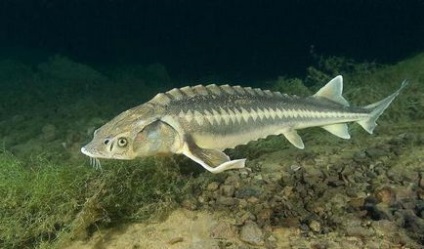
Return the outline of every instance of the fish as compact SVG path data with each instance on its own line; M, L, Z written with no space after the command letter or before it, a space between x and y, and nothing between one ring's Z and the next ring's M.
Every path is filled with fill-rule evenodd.
M320 127L334 135L343 139L350 139L347 123L355 122L371 135L376 127L376 121L409 82L403 81L399 89L387 97L377 102L364 106L351 106L342 95L343 87L343 76L338 75L310 97L299 97L257 88L212 84L178 88L157 95L147 102L123 112L96 130L91 142L81 148L81 152L92 159L96 166L100 165L99 159L117 159L126 160L163 154L183 154L209 171L214 174L233 169L245 168L246 158L232 160L223 150L231 148L273 135L283 135L291 144L300 149L304 149L304 143L296 130L312 127Z

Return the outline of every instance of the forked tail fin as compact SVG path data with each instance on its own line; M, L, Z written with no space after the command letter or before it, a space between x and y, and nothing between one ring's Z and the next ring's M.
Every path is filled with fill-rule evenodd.
M399 94L402 90L402 89L408 85L408 81L404 80L402 83L400 88L395 92L389 96L382 100L372 104L362 107L365 109L369 111L370 111L370 116L366 119L358 121L357 123L363 127L368 133L372 134L374 129L377 126L376 121L379 117L384 111Z

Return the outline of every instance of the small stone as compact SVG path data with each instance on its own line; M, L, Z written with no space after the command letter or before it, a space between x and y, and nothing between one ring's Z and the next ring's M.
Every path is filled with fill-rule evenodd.
M365 152L361 151L362 152L356 152L353 156L353 160L356 162L363 162L367 161L367 158Z
M349 205L355 209L359 210L359 209L363 208L363 207L365 203L365 198L361 197L357 197L359 198L351 198L349 201Z
M367 156L373 159L374 159L378 158L387 154L387 152L380 148L367 148L365 152Z
M223 221L219 221L219 222L212 226L212 227L210 230L210 236L215 239L230 239L236 236L236 228L232 225L228 223Z
M262 209L257 216L257 219L260 224L263 224L269 221L270 220L273 213L273 210L268 208L264 208L266 209Z
M263 180L263 176L260 174L256 175L253 177L256 181L262 181Z
M255 220L256 217L251 213L246 211L242 211L238 213L237 212L237 216L235 222L236 225L240 225L244 224L253 220Z
M236 197L239 198L246 198L254 196L254 197L258 197L258 198L262 195L262 191L257 187L246 187L239 189L236 193Z
M396 200L396 195L392 188L388 187L384 187L376 191L375 195L378 201L389 205L393 204Z
M193 249L200 249L198 248L205 249L215 249L220 248L218 240L210 239L201 239L197 240L193 240L188 246L182 247L178 247L180 248ZM151 247L150 247L148 248L153 248Z
M317 233L321 232L321 225L318 221L314 220L311 220L309 224L309 228L313 231Z
M182 242L184 241L183 237L175 237L168 241L168 244L171 245Z
M264 244L264 236L262 231L259 227L255 222L248 222L241 228L240 235L240 239L245 242L250 244L253 245L259 246Z
M231 185L222 185L220 188L221 191L223 195L227 197L231 197L234 196L235 191L235 187Z
M218 189L219 185L220 184L216 182L212 182L207 185L207 190L210 191L214 191Z
M281 192L281 195L285 197L285 198L289 198L293 193L293 186L285 186Z
M239 188L241 184L241 180L239 176L237 175L232 175L228 177L227 177L225 181L226 186L227 185L231 185L235 187L235 188Z
M250 203L255 204L259 202L259 199L257 197L251 196L253 197L250 197L246 200Z
M232 206L238 204L238 202L236 198L220 196L219 198L218 196L217 202L218 204L226 206Z
M348 234L348 236L365 237L363 238L369 237L374 235L374 232L368 228L363 226L361 220L357 218L353 217L346 217L346 221L344 223L344 228L347 236Z
M238 207L242 209L243 208L247 207L248 203L245 199L238 199Z
M187 209L188 210L196 210L197 208L197 203L196 199L192 198L187 198L189 199L184 199L181 204L181 206Z

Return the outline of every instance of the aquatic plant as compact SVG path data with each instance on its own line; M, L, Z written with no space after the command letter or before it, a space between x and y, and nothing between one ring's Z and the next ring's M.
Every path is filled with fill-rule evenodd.
M35 157L28 161L23 161L6 152L1 152L0 157L0 192L3 198L0 204L0 248L47 248L52 245L60 247L73 239L85 239L98 228L119 222L142 220L152 217L164 217L174 206L176 197L182 183L176 167L172 167L169 160L151 159L128 165L124 163L110 165L102 171L97 171L85 165L67 164L60 165L52 163L42 154Z

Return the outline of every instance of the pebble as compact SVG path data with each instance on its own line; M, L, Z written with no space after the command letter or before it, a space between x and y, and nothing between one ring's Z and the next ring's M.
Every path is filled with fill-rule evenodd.
M238 200L236 198L221 196L219 198L218 196L217 202L218 204L226 206L231 206L236 205L238 204Z
M219 183L217 182L212 182L207 185L207 190L210 191L214 191L218 189L219 185Z
M210 234L211 238L218 239L230 239L236 236L236 228L230 224L226 222L222 221L219 221L219 222L212 226L210 230Z
M321 226L320 222L319 222L315 220L311 220L309 224L309 228L313 231L317 233L320 233L321 231Z
M259 188L253 187L246 187L239 189L236 193L236 197L243 199L241 198L258 197L258 198L260 197L262 192Z
M362 237L369 237L374 235L374 232L368 228L363 226L361 220L353 217L345 217L346 219L344 226L346 234L349 236Z
M236 188L239 188L241 184L241 180L239 176L237 175L229 175L231 176L227 177L224 184L229 185L231 185Z
M366 154L367 153L360 151L362 152L357 152L353 155L353 159L354 161L359 163L364 162L366 162L368 160Z
M259 227L255 222L248 222L241 228L240 233L240 240L241 240L252 245L259 246L263 245L264 243L264 235L262 231Z
M235 191L235 187L231 185L222 185L220 188L220 190L223 196L230 197L234 196Z
M361 197L356 197L358 198L351 198L348 203L349 203L350 206L357 210L361 209L361 207L362 209L365 203L365 198Z
M389 205L393 204L396 200L396 195L392 188L388 187L384 187L376 191L375 195L378 201Z
M240 225L244 224L248 222L256 219L255 215L247 211L240 211L237 215L235 222L236 225Z
M184 238L182 237L175 237L168 241L168 244L171 245L185 241L184 240Z
M269 208L265 208L260 211L257 216L257 219L259 223L264 224L270 221L271 217L273 213L273 210Z
M373 159L376 159L382 156L387 155L387 151L386 151L381 148L367 148L365 152L367 156Z
M192 211L197 209L197 203L196 199L192 198L187 198L182 201L181 206L187 209L188 210L192 210Z
M218 241L213 239L204 239L202 240L193 240L193 241L188 247L184 247L184 248L191 249L200 249L198 248L205 249L214 249L221 248L219 245ZM150 246L149 248L151 248ZM181 248L180 246L179 248Z

